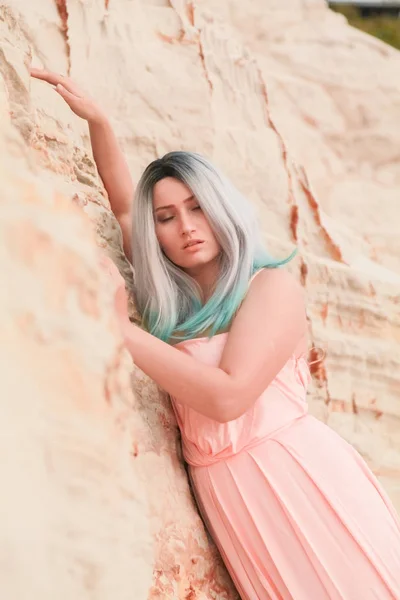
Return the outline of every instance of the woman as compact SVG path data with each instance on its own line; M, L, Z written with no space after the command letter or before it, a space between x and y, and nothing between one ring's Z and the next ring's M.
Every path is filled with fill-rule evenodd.
M353 448L326 426L307 414L306 391L310 376L306 359L307 325L301 286L264 251L252 210L235 189L206 159L191 153L172 153L148 166L138 185L132 206L133 187L129 172L105 115L70 80L51 73L33 70L32 75L52 84L77 115L88 120L94 157L123 234L124 248L134 267L136 304L143 320L144 330L132 325L128 319L124 287L120 285L116 296L117 310L126 344L136 364L170 394L182 436L183 448L200 510L243 600L326 600L379 600L400 599L400 524L393 507L370 470Z

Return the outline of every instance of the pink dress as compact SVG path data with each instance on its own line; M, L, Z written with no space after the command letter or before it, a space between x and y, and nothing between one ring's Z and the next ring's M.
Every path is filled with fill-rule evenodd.
M292 356L275 379L247 412L236 420L221 424L172 399L182 437L184 456L187 462L199 508L207 526L219 549L242 600L400 600L400 523L394 509L382 488L359 454L334 431L307 413L306 391L311 376L306 359ZM182 351L209 365L219 365L228 334L219 334L210 339L199 338L179 343L177 347Z

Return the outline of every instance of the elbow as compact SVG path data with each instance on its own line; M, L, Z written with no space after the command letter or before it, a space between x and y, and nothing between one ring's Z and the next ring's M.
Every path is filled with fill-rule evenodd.
M214 413L212 418L222 424L233 421L243 416L251 405L251 401L245 399L243 395L232 394L228 397L222 398L216 398L212 405L215 407Z
M220 409L218 409L218 410L214 416L213 419L220 424L228 423L230 421L235 419L230 418L229 414L227 413L226 413Z
M232 413L221 413L216 420L217 422L221 424L225 424L231 422L235 420L240 416L242 415L237 415L237 416Z
M246 412L245 410L241 411L235 410L227 410L223 411L219 411L217 418L215 419L218 423L223 424L234 421L241 417Z
M233 419L231 417L231 412L228 405L221 401L221 398L213 397L209 399L209 406L208 410L204 411L203 414L210 419L216 422L221 424L226 423Z
M233 407L229 409L220 410L218 416L217 421L222 424L234 421L244 415L246 411L245 409L241 410L238 410L236 406L235 410Z
M223 385L219 386L214 386L210 400L210 418L222 424L233 421L241 417L252 405L257 398L249 397L249 392L248 385L238 381L226 373L224 375Z

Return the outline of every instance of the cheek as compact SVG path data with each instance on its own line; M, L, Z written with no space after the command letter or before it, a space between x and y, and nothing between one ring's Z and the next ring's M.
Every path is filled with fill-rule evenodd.
M168 255L173 249L173 245L172 241L173 237L166 227L155 226L155 230L156 236L161 249Z
M161 224L160 224L156 222L154 225L154 229L155 231L156 237L160 245L164 243L165 235L165 228L162 227Z
M205 227L208 233L210 240L211 238L214 242L215 246L219 248L220 250L220 245L211 227L206 219L204 217L205 221Z

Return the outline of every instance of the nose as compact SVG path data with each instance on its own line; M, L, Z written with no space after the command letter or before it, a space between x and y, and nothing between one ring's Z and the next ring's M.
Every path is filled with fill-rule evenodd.
M192 221L192 220L188 214L186 214L181 216L181 230L182 236L189 235L195 232L195 227Z

